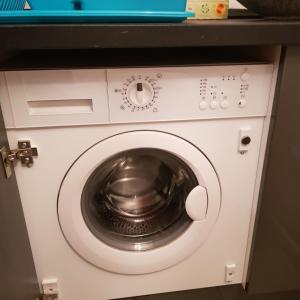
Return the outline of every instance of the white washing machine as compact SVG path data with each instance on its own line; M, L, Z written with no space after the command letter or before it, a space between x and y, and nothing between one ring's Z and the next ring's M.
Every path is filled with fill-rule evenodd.
M263 160L265 141L261 139L268 126L266 116L272 102L271 89L274 72L271 64L118 69L104 70L66 70L7 72L2 74L1 99L10 145L13 149L19 141L30 140L39 152L31 168L17 166L16 173L38 277L46 288L58 289L60 300L101 300L238 283L242 282L247 251L251 245L248 240L255 209L259 161Z

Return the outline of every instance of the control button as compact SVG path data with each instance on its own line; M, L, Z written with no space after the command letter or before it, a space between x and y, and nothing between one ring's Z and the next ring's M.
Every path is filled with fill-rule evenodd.
M208 103L205 101L201 101L199 105L200 110L206 110L208 107Z
M216 101L211 101L210 104L211 109L216 109L218 106L218 102Z
M244 108L247 104L247 100L245 99L240 99L238 103L238 105L240 108Z
M229 101L227 100L223 100L220 104L221 108L225 109L229 107L230 105Z
M248 72L244 72L241 76L241 80L244 82L248 81L250 78L251 77L249 73Z
M251 138L248 136L244 136L246 137L242 137L241 142L244 146L245 144L245 146L250 144L251 142Z
M251 146L253 130L251 127L241 127L239 133L239 138L238 149L239 153L243 155L249 151L251 150Z

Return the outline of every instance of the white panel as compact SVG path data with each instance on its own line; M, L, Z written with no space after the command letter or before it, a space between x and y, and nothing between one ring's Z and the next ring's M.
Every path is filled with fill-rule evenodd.
M273 65L262 64L260 65L211 66L189 67L157 68L124 69L108 70L108 89L110 105L111 122L154 121L160 121L194 119L266 116L273 69ZM142 98L136 88L139 83L143 85L144 95Z
M269 52L269 57L272 57L272 61L274 62L274 68L270 95L269 96L269 102L267 116L265 117L264 124L262 132L262 136L260 150L258 165L257 170L256 181L253 200L251 219L249 229L248 239L248 243L245 261L244 271L243 278L243 285L245 289L246 287L248 276L250 259L254 229L256 219L256 215L258 207L258 200L259 196L262 177L263 169L265 162L265 155L266 151L271 119L272 115L274 99L276 90L279 67L281 56L281 48L279 45L271 55Z
M107 97L107 92L106 75L105 70L56 70L54 71L35 71L13 72L6 72L5 74L7 81L13 115L16 127L28 127L51 126L103 123L107 123L109 119Z
M59 278L60 298L68 300L79 300L83 299L96 300L111 299L178 290L199 288L225 284L225 265L236 264L236 269L232 284L241 283L245 256L259 151L261 134L263 125L263 118L244 119L154 123L70 127L60 128L42 128L8 131L10 144L15 146L19 139L29 138L39 150L40 154L32 169L17 167L16 172L28 229L39 280L50 278ZM145 275L121 275L105 271L92 265L78 255L66 241L60 228L57 213L57 198L60 185L67 171L76 158L97 142L123 132L133 130L154 130L167 132L182 137L203 151L214 166L220 180L222 191L222 205L218 219L209 237L199 250L183 262L165 270ZM243 156L237 152L237 143L240 127L251 127L253 131L253 149Z

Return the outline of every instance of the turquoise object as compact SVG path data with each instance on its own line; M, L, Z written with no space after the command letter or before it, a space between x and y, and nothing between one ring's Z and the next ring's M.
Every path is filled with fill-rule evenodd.
M30 11L0 11L0 24L29 24L36 23L34 24L51 23L97 23L106 22L110 23L125 22L182 22L188 17L194 14L187 12L158 12L120 11L88 11L78 10L70 11L72 10L60 11L46 11L32 10Z
M21 0L0 0L0 23L4 24L57 23L96 23L107 22L111 23L124 22L181 22L195 15L191 12L186 12L186 0L110 0L106 1L102 0L84 0L80 1L74 0L32 0L28 1L32 10L23 10L25 1ZM16 5L11 5L13 1ZM21 1L23 5L20 5Z
M0 11L20 10L23 10L26 2L26 0L0 0Z
M186 0L29 0L30 6L35 10L72 10L77 7L83 10L114 11L140 11L138 12L146 11L150 12L161 11L184 12L186 9Z

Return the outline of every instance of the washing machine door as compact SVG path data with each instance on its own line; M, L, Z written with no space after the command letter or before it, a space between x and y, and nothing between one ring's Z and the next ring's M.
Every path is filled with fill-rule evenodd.
M81 257L95 265L108 271L125 274L138 274L149 273L164 269L178 263L189 256L200 247L208 236L217 219L220 207L220 186L215 170L205 155L197 148L185 140L171 134L154 131L137 131L120 134L104 140L91 147L76 160L66 175L62 183L58 200L58 215L62 230L68 242Z

